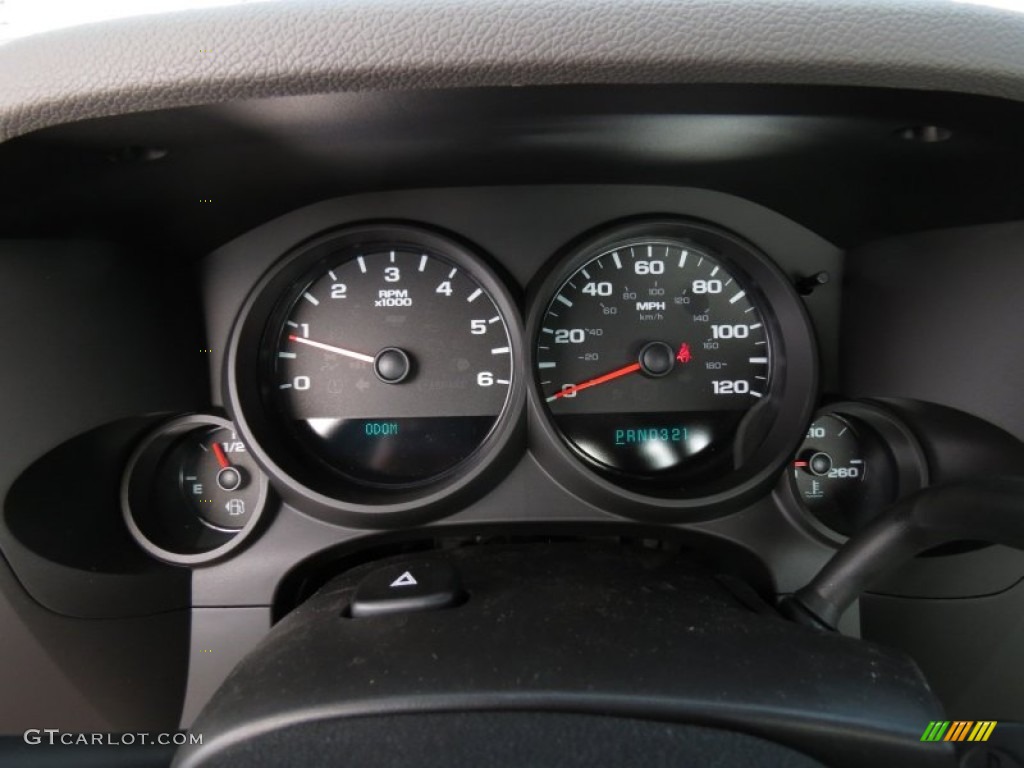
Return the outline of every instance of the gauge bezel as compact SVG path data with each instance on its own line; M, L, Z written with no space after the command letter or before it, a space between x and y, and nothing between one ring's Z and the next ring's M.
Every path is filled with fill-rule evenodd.
M225 404L255 458L282 497L298 509L326 521L362 528L411 525L453 513L476 497L494 479L521 457L525 444L523 422L525 402L523 335L520 311L505 281L481 250L454 235L412 222L366 222L331 229L296 244L267 271L246 299L232 329L225 361L224 380ZM276 330L273 323L302 281L341 253L358 249L421 249L464 270L490 296L504 322L511 349L511 381L504 406L486 438L469 456L442 474L411 486L383 487L349 481L323 470L297 470L301 455L268 409L268 385L260 351Z
M547 472L568 490L596 506L625 517L655 522L691 522L714 518L736 510L772 486L794 447L801 441L817 398L818 366L816 341L806 310L791 283L772 260L751 243L726 230L701 220L672 216L647 216L620 220L584 234L563 248L547 273L539 277L530 288L527 323L530 418L530 449ZM537 367L537 341L545 312L560 286L594 257L614 247L641 239L679 241L716 258L757 299L755 303L763 314L772 355L772 371L769 392L756 407L771 412L771 428L745 459L745 470L733 472L717 481L698 485L687 494L606 474L582 458L555 424L541 392Z
M223 544L205 551L188 553L172 550L152 540L137 522L136 515L147 514L137 498L143 487L150 486L161 461L174 446L190 432L212 427L229 429L237 432L236 424L222 417L209 414L191 414L173 419L161 425L147 435L132 452L122 476L120 491L122 517L131 536L142 549L155 558L173 565L188 566L208 564L222 559L242 546L258 527L269 500L268 477L259 471L253 481L258 484L258 498L256 507L243 527L232 531L214 528L197 516L197 520L212 531L220 532L226 540Z

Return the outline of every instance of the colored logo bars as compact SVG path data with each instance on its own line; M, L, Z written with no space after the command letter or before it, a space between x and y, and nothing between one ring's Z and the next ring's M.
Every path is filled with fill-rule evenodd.
M921 741L952 741L956 742L969 741L980 742L988 740L997 724L997 721L932 721L928 725L921 737Z

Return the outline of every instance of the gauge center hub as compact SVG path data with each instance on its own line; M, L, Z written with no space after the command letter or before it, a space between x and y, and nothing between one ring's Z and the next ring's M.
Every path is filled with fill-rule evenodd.
M227 467L218 472L216 480L218 486L225 491L233 491L238 489L242 484L242 475L240 471L233 467Z
M827 475L832 468L833 464L832 456L824 452L816 452L808 459L808 467L811 473L818 476L822 476Z
M388 347L381 350L374 358L373 367L374 373L380 381L389 384L397 384L407 379L411 372L412 366L410 358L406 352L396 347Z
M639 361L642 372L651 377L660 377L668 375L673 370L676 358L675 350L665 342L659 341L653 341L644 346L639 355Z

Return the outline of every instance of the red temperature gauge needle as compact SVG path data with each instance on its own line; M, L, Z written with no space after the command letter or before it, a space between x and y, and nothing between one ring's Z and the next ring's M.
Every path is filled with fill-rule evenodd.
M375 359L373 356L345 349L309 339L289 334L288 339L291 341L307 345L319 349L355 359L364 362L373 363Z
M641 367L640 363L638 362L623 367L611 372L579 384L574 385L564 388L559 392L547 398L545 402L550 402L560 398L570 396L578 392L613 380L626 375L639 371Z
M230 463L220 443L214 442L212 448L219 465L222 469L226 469L230 467Z

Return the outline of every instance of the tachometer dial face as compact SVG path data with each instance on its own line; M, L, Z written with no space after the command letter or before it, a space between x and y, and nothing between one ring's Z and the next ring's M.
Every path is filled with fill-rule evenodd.
M364 485L398 487L431 482L466 461L489 436L507 404L516 368L507 322L496 301L465 265L429 248L397 242L358 244L330 253L316 263L284 299L264 344L265 396L287 434L308 460L350 480Z
M535 341L535 372L543 401L562 437L580 457L600 469L629 478L684 480L714 468L731 469L733 441L745 416L770 393L773 367L773 348L766 315L755 286L733 265L697 242L640 236L597 249L572 268L545 307Z

